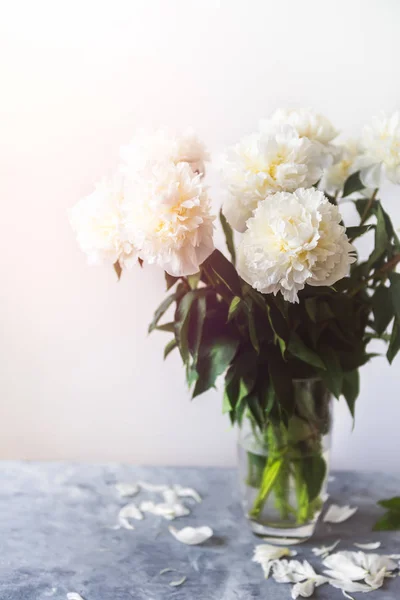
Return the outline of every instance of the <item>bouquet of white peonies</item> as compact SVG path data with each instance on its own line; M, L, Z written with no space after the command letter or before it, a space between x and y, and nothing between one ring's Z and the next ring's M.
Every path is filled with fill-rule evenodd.
M400 243L390 219L379 198L379 186L384 179L400 185L400 113L375 119L358 139L342 144L335 142L338 132L325 117L308 110L279 110L224 154L221 171L227 192L220 215L230 259L214 247L213 234L215 225L205 180L205 163L210 158L203 145L191 131L181 136L160 132L139 135L121 151L121 166L112 181L105 181L71 210L71 222L80 245L92 264L111 263L118 274L138 263L158 264L165 272L168 295L156 311L149 329L169 332L172 336L165 349L165 356L178 347L185 366L187 380L194 397L215 386L217 378L225 373L224 412L228 413L232 423L247 424L248 431L242 438L246 509L256 531L264 533L267 526L297 529L314 523L322 507L327 471L327 448L324 440L330 427L329 395L344 396L353 415L359 387L358 369L373 356L367 348L373 338L388 342L387 358L391 363L400 347L400 275L395 271L400 258ZM354 240L367 233L375 240L368 259L358 261ZM340 211L341 202L352 202L359 216L358 225L345 228ZM173 320L160 324L162 316L174 305Z

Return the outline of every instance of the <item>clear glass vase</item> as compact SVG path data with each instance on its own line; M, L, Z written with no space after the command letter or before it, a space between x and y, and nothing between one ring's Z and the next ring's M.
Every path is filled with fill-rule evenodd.
M318 379L294 380L295 406L293 414L286 423L270 420L261 431L249 414L244 417L239 433L238 449L239 453L239 474L244 509L252 530L257 535L279 538L296 538L300 542L312 536L326 496L328 474L331 431L331 396L324 383Z

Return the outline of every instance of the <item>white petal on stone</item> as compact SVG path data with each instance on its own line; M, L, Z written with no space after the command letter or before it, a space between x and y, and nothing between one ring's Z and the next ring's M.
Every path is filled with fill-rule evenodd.
M275 581L279 583L295 583L306 580L307 576L304 571L303 565L300 561L294 560L289 561L285 559L283 560L275 560L271 561L271 564L273 573L272 575Z
M210 527L206 526L199 527L195 528L191 527L185 527L179 531L174 527L170 526L169 529L170 533L180 542L189 545L195 545L203 543L213 535L213 531Z
M336 480L336 477L331 475L331 476L328 477L328 482L332 482Z
M388 555L388 558L395 560L399 560L400 558L400 554L390 554L392 555Z
M325 493L321 494L321 499L324 503L325 502L329 499L330 495L328 493Z
M185 516L191 513L186 506L181 503L170 504L165 502L157 504L151 501L143 501L140 505L140 510L144 512L148 512L158 516L162 516L164 518L168 520L172 520L178 517Z
M330 546L325 546L312 548L312 551L314 555L318 557L321 556L324 558L327 556L337 547L341 540L337 540Z
M188 497L193 498L196 502L201 503L202 499L198 492L192 488L187 488L183 487L178 484L177 484L173 486L174 491L177 493L178 497Z
M168 488L166 489L161 492L165 503L172 505L178 502L178 496L176 492L172 488Z
M351 552L343 551L332 554L323 560L323 565L330 570L324 572L334 579L355 581L363 579L369 572L363 564L363 552Z
M362 583L346 580L342 580L330 579L329 584L336 588L340 589L347 592L362 592L367 593L373 591L375 591L374 588Z
M372 576L378 575L382 569L385 569L385 572L390 572L398 568L397 564L388 556L384 555L380 555L375 553L367 553L359 552L358 554L363 566L368 572Z
M128 520L128 519L143 520L143 515L136 505L134 503L130 503L121 508L118 515L118 522L121 527L132 530L134 528Z
M285 546L296 545L304 541L302 538L282 538L266 537L262 537L263 541L267 542L273 545L280 546Z
M342 506L343 507L333 504L328 508L328 509L324 516L323 521L333 523L341 523L345 521L351 517L358 509L358 507Z
M315 583L313 580L308 580L296 583L293 587L291 592L291 596L293 600L295 600L299 597L310 597L314 593Z
M382 586L386 573L386 568L382 566L382 569L375 574L370 574L365 577L365 583L376 589Z
M349 600L355 600L354 597L349 594L344 590L342 590L342 592L343 596L344 596Z
M139 481L138 483L141 489L150 492L160 493L168 489L169 487L168 485L164 484L154 484L142 481Z
M172 581L168 584L173 587L177 587L181 585L186 581L187 577L185 576L184 575L181 579L174 581Z
M166 568L162 569L159 573L159 575L162 575L168 572L177 571L176 569L170 568Z
M354 543L354 547L355 546L363 550L373 550L377 549L381 546L381 542L377 541L379 542L363 543Z
M73 593L67 593L66 598L67 596L67 600L84 600L82 596L80 594L72 592Z
M133 483L134 484L121 482L122 483L117 483L115 486L120 497L130 497L136 495L139 491L139 487L137 484Z

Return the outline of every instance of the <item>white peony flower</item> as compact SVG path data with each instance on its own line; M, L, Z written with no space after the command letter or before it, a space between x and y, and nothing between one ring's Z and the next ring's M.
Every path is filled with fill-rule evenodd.
M331 122L324 116L308 109L301 108L299 109L279 109L275 111L270 119L261 121L261 129L270 128L271 124L286 125L290 125L295 128L300 137L305 137L312 141L325 145L329 144L339 133L333 126Z
M193 171L203 175L205 172L205 161L211 160L206 150L204 145L190 128L189 129L180 136L175 135L163 130L158 130L151 134L141 131L136 135L128 145L121 148L120 154L123 161L121 168L121 172L128 173L134 171L140 171L151 165L163 162L172 162L177 165L180 161L189 163Z
M358 142L350 139L347 143L341 146L336 146L335 160L334 163L325 170L321 182L321 188L329 194L333 195L341 191L347 178L356 170L355 165L360 153Z
M201 176L194 173L188 163L181 162L177 164L157 164L139 174L135 173L131 177L127 174L125 185L125 217L129 233L139 250L140 258L149 263L157 264L170 274L176 276L182 276L197 273L201 264L213 251L213 217L210 213L210 204L207 192L201 181Z
M382 176L386 176L390 181L396 184L400 184L400 113L399 111L389 116L384 114L374 119L371 124L366 126L363 131L361 139L361 148L363 152L358 161L357 166L361 170L360 177L365 186L376 188L380 186Z
M223 206L223 211L228 221L233 228L244 233L246 226L246 221L251 217L259 202L268 195L280 191L292 192L301 187L309 187L318 181L322 173L321 153L315 144L306 138L301 138L296 130L288 125L248 136L230 150L224 159L223 174L230 192Z
M105 180L100 183L92 194L81 199L70 211L70 221L76 235L78 243L83 251L87 254L89 264L115 263L119 261L123 266L130 266L137 261L137 251L127 230L124 212L124 197L122 183L118 177L112 180Z
M238 249L238 270L243 279L254 288L263 293L281 293L288 302L298 302L298 293L307 284L315 286L331 285L348 274L350 264L355 260L350 254L353 249L345 233L345 228L340 225L341 217L337 207L331 204L320 190L312 189L299 189L293 193L280 192L268 197L260 203L253 216L247 223L248 229L244 234Z

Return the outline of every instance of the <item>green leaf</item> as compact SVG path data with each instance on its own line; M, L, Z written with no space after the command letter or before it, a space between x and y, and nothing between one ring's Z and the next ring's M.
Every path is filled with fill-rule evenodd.
M201 277L201 273L199 271L198 273L191 275L187 276L187 278L190 288L193 290L197 289L197 287Z
M400 512L400 496L396 496L389 499L385 499L380 501L378 501L378 504L384 508L385 508L392 511L396 511Z
M336 398L339 398L342 390L343 377L343 373L337 353L332 348L325 346L322 350L322 357L326 367L326 371L320 371L321 378L324 380L329 390L333 393Z
M188 335L190 311L192 307L192 305L196 298L196 291L190 291L183 296L178 304L175 314L175 332L183 362L187 364L189 357L189 344Z
M214 250L212 254L204 261L203 265L207 272L211 271L211 275L216 285L222 285L234 296L242 297L242 292L240 280L237 271L231 262L218 250Z
M367 198L362 198L361 199L357 199L354 203L356 207L358 213L361 219L362 219L365 213L367 207L371 199ZM371 213L369 214L373 214L373 212L374 206L371 207Z
M197 297L192 305L190 312L188 334L188 342L190 353L192 354L194 363L197 362L202 336L204 323L206 315L206 297L203 295Z
M393 307L390 289L384 286L381 286L377 288L372 297L372 307L374 318L374 329L381 335L386 329L393 317Z
M251 414L256 423L261 430L264 426L265 422L264 416L262 408L260 404L259 397L256 391L253 391L244 398L244 399Z
M393 309L393 311L399 321L400 319L400 273L392 272L389 277L390 281L390 296L391 302Z
M162 325L157 325L155 329L158 331L161 331L174 333L175 331L175 324L174 322L170 322Z
M258 354L260 350L259 340L258 339L254 316L253 307L251 303L247 302L245 305L248 319L249 335L252 345L257 353Z
M396 318L394 322L392 331L388 350L386 355L388 360L390 364L392 363L397 354L400 349L400 321Z
M381 207L380 202L376 201L375 204L375 209L377 221L375 232L375 246L373 251L367 261L368 268L370 268L387 252L389 245L389 239L386 227L386 222L384 214Z
M241 298L238 296L234 296L229 307L228 315L228 319L226 320L229 322L240 312L241 308Z
M236 405L238 401L240 385L240 380L232 375L234 374L228 371L225 380L225 386L223 400L223 405L222 410L223 414L231 412L235 410Z
M287 365L277 347L270 345L267 350L268 368L270 379L275 393L279 403L289 416L293 413L294 405L294 393L291 376L288 370Z
M361 181L360 178L360 174L361 173L357 172L350 175L350 176L346 181L344 185L343 193L343 197L345 197L366 187L364 185Z
M308 315L310 319L313 323L317 323L317 298L313 297L305 299L305 308Z
M325 370L326 368L322 360L314 351L307 347L296 333L292 333L290 337L288 348L289 352L294 356L298 358L302 361L315 367L320 369Z
M231 256L232 262L234 266L236 263L236 253L234 243L233 231L221 209L219 214L222 227L225 237L228 250Z
M199 358L197 364L197 370L199 374L199 378L196 383L193 395L195 397L214 386L216 380L219 375L223 374L226 369L230 364L236 353L238 345L238 339L221 333L220 335L212 339L207 343L202 343L199 354Z
M307 488L308 497L308 501L311 502L319 496L326 474L327 467L324 458L320 455L316 455L301 459L303 477Z
M354 370L349 372L345 372L343 375L342 393L345 398L351 414L354 420L355 414L355 402L359 394L359 374L358 370Z
M400 512L395 512L389 511L382 517L376 522L373 528L373 531L381 531L400 530Z
M384 500L379 501L378 504L384 508L388 509L388 512L376 522L373 529L374 531L387 530L395 530L400 529L400 495L392 498Z
M164 350L164 360L165 360L172 350L176 348L177 347L177 343L175 338L169 341Z
M153 320L150 324L148 329L148 333L151 333L157 326L158 322L173 302L177 300L178 296L178 292L175 292L173 295L167 296L157 309L154 314Z
M166 272L165 271L165 275L166 287L167 291L172 287L176 284L175 283L180 279L178 278L173 276Z
M359 237L368 231L372 228L373 228L373 225L364 225L362 226L358 226L350 227L346 228L346 233L347 237L351 240L353 240Z

